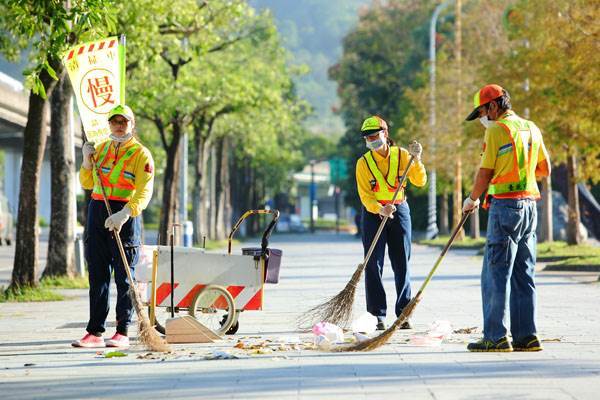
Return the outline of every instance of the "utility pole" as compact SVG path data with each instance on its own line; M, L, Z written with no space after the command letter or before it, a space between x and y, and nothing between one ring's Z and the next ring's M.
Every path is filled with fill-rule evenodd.
M314 210L316 199L315 175L314 170L314 166L316 162L315 160L310 160L310 175L311 175L309 192L310 204L310 230L313 234L315 230L314 221Z
M462 81L461 77L462 71L462 33L461 18L462 0L456 0L455 7L456 20L455 27L455 60L457 68L457 120L456 127L458 131L457 138L458 150L462 145L462 130L461 128L463 116L463 111L461 106L462 102ZM455 175L455 182L453 200L454 204L453 221L455 227L461 219L462 209L462 163L460 151L458 151L456 156ZM461 229L457 237L458 240L464 240L464 230Z
M429 57L430 67L430 93L429 97L430 105L430 126L431 132L429 140L430 151L433 157L432 167L429 173L428 208L428 222L426 234L427 239L435 238L439 232L437 224L436 183L435 151L436 115L436 27L438 18L440 14L449 3L447 0L437 6L434 11L431 18L430 23Z

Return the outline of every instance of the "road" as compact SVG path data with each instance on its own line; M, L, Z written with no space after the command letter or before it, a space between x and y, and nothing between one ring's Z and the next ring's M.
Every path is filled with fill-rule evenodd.
M308 344L312 333L296 329L296 320L302 312L336 293L342 288L361 259L362 249L359 241L347 234L273 235L272 245L284 251L280 284L265 286L265 310L241 314L239 333L214 344L176 345L172 354L154 357L138 347L128 350L125 358L100 358L94 349L81 350L69 347L72 339L82 336L87 316L87 295L85 290L65 290L68 300L54 303L0 304L0 391L3 399L142 398L263 399L506 399L597 399L600 388L600 314L598 308L600 285L594 282L598 274L543 272L538 274L540 336L544 339L545 350L539 353L468 353L465 344L480 334L452 334L438 347L418 347L407 343L411 336L423 334L434 321L448 320L455 329L481 327L479 279L482 258L469 251L451 251L428 288L412 319L415 330L396 333L390 343L371 353L333 353L308 349L307 345L289 346L296 339ZM439 249L414 245L412 263L413 289L421 284L438 254ZM239 339L247 343L258 343L267 340L288 342L282 348L265 354L232 348ZM389 305L394 301L392 269L386 266L385 280ZM6 247L0 250L0 278L10 272ZM238 359L208 360L215 349L238 355ZM364 309L364 287L360 284L354 310L359 315ZM109 320L115 317L112 309Z

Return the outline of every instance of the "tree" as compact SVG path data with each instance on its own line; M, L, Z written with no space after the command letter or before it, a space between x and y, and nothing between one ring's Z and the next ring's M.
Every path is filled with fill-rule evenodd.
M262 28L253 17L253 10L243 1L198 2L191 0L178 0L170 4L141 0L123 4L121 19L128 35L137 40L136 46L129 52L135 61L129 66L131 82L129 96L137 114L153 122L157 129L166 154L159 233L161 241L165 242L169 228L175 222L177 203L178 170L181 140L195 117L202 109L206 94L199 91L199 82L203 74L190 66L213 53L219 52L248 37L254 32Z
M72 133L70 101L72 94L72 89L65 70L59 77L59 81L54 90L51 97L51 120L50 147L51 169L51 213L47 263L43 273L44 277L65 275L71 277L75 276L78 272L75 267L74 231L75 207L75 198L74 185L75 173L74 146Z
M503 63L489 62L490 70L507 83L518 106L522 109L528 108L533 119L544 133L544 139L553 163L566 162L568 173L568 192L569 214L567 239L570 244L581 243L580 216L576 184L589 179L596 183L599 178L597 171L600 164L600 146L597 137L600 125L595 115L599 97L600 81L594 72L600 61L598 46L599 27L595 22L600 15L600 10L594 2L583 0L572 1L560 0L552 3L518 1L513 8L506 9L505 17L510 24L509 34L512 41L503 54Z
M104 27L114 27L114 22L110 17L111 1L93 0L75 0L69 10L62 2L16 0L11 2L0 4L0 26L4 27L0 33L0 50L10 58L14 59L22 48L28 47L34 49L31 54L32 66L27 72L26 84L31 88L27 122L23 135L24 141L20 187L17 231L14 264L10 289L17 290L21 287L36 285L38 242L37 219L40 172L46 141L46 130L47 96L51 95L61 70L60 55L67 48L70 34L79 37L82 32L96 32Z
M365 152L364 144L358 132L363 119L374 114L381 115L387 122L393 139L405 141L421 138L422 130L410 132L410 136L399 136L406 132L400 130L404 125L405 118L413 112L413 105L405 95L408 89L422 87L425 83L419 75L423 64L427 57L427 37L429 16L432 9L432 2L414 2L390 1L385 4L377 3L362 13L357 27L344 38L343 47L343 55L337 64L330 68L329 76L338 83L338 91L341 101L340 113L347 127L347 131L340 141L341 151L348 162L349 179L344 186L348 195L347 202L359 208L359 201L356 192L354 173L356 159Z

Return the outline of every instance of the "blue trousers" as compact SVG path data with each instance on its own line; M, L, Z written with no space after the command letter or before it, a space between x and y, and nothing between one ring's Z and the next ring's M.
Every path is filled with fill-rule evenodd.
M484 338L496 341L507 335L507 308L510 308L510 328L513 340L521 340L527 336L536 334L536 291L534 278L536 258L536 240L537 212L534 200L498 199L493 198L491 205L489 215L486 247L484 257L481 279L482 298L484 321Z
M388 219L384 228L365 269L366 299L367 311L377 317L385 317L387 311L386 296L382 280L386 244L388 249L388 253L394 275L396 292L397 297L395 307L396 316L400 315L404 307L410 302L411 294L410 277L408 267L411 251L411 223L409 206L406 201L398 205L393 219ZM381 216L369 212L362 208L362 238L365 257L381 222Z
M85 245L85 256L88 268L89 278L90 318L86 330L90 333L101 333L105 331L105 322L109 312L109 295L110 281L113 270L117 291L116 317L117 321L117 332L126 335L133 311L131 299L128 292L130 286L113 233L103 226L108 215L103 201L91 200L89 204L84 241ZM127 260L134 275L134 268L138 261L140 252L141 225L140 216L128 219L121 229L120 236L123 243ZM113 213L121 210L126 203L117 201L110 201Z

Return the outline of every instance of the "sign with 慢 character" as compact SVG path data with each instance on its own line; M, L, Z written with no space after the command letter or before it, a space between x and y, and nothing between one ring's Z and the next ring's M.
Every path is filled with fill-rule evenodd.
M120 40L116 37L112 37L77 45L67 51L62 59L67 70L75 95L79 112L88 141L100 142L106 139L110 133L107 117L108 112L118 104L125 104L125 40L123 35Z

